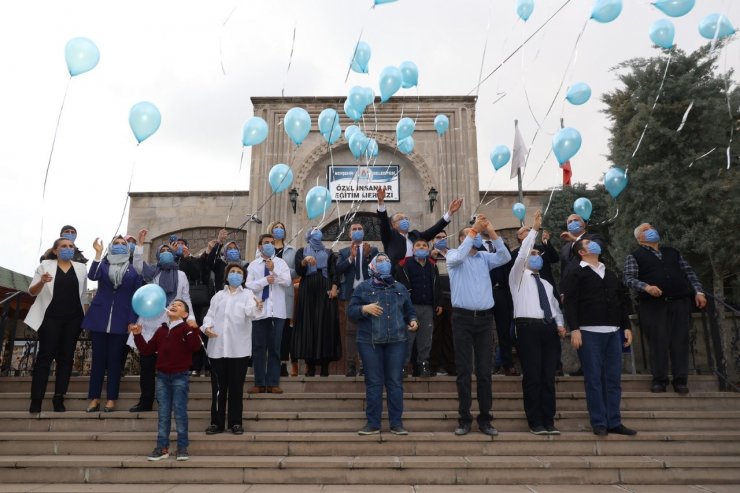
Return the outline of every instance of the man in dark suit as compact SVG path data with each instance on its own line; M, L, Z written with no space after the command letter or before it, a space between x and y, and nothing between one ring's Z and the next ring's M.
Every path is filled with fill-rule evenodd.
M385 192L384 187L377 187L378 206L377 213L381 227L381 240L385 251L394 266L402 259L413 255L413 243L419 239L430 241L449 224L451 216L459 210L462 204L462 198L453 200L444 216L436 223L425 231L411 230L409 219L404 213L399 212L389 218L384 204Z
M364 241L364 229L361 223L353 223L350 227L350 237L352 241L351 245L340 250L337 261L336 273L342 276L339 295L340 305L345 314L345 352L347 364L346 376L355 377L358 373L355 358L357 351L356 337L357 331L357 323L347 316L347 307L356 286L365 280L370 278L369 267L370 262L378 253L377 249ZM362 363L360 362L360 375L362 375Z
M565 242L561 249L560 259L561 263L560 284L562 293L562 284L567 274L573 269L579 267L581 259L577 252L573 249L576 242L582 239L587 239L598 243L606 256L607 252L607 243L603 236L597 233L587 233L585 222L579 214L571 214L567 219L566 226L568 227L566 232L561 233L560 238Z

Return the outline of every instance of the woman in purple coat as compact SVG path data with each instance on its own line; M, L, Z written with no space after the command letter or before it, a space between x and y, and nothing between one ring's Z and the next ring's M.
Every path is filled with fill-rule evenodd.
M142 278L129 262L129 248L125 239L121 236L117 236L112 241L105 259L101 261L103 246L101 241L97 238L93 245L96 255L88 274L89 280L98 281L97 292L82 322L82 328L90 332L92 343L92 365L88 392L89 404L86 412L96 412L100 410L100 400L105 373L108 372L105 412L113 411L118 398L122 365L122 359L128 336L129 325L136 324L137 317L131 303L134 292L142 285Z

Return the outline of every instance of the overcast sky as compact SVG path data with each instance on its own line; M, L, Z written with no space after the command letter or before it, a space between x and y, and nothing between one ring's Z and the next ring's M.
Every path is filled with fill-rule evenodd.
M242 124L252 115L251 96L325 96L346 95L352 85L372 86L378 92L378 75L383 68L409 59L419 65L419 95L466 95L477 86L485 46L484 75L489 73L566 0L536 0L535 10L526 24L515 15L515 0L401 0L372 9L373 0L83 1L25 1L0 3L0 51L4 67L0 95L0 207L4 240L0 253L0 265L30 275L38 263L40 239L45 250L65 223L79 228L78 245L91 257L94 237L111 238L122 214L131 168L135 164L132 191L234 190L239 163ZM554 158L545 159L561 117L583 134L583 146L572 162L575 181L595 184L611 164L606 161L608 133L599 95L615 87L617 77L609 69L626 58L657 55L648 37L650 24L665 16L645 0L625 0L622 15L609 25L588 21L593 0L574 0L480 89L477 116L480 188L515 190L507 167L495 175L487 155L498 144L513 145L513 119L518 119L526 142L532 139L538 126L528 106L542 125L524 179L525 189L543 189L559 184L562 175ZM94 40L102 55L97 68L71 79L59 127L44 201L42 186L57 119L69 79L64 58L65 42L80 35ZM724 12L737 25L740 1L698 0L693 12L675 21L677 46L690 51L704 43L697 30L699 20L710 12ZM155 103L162 113L162 128L138 147L128 125L129 107L143 99ZM369 75L351 74L345 84L348 63L360 33L372 49ZM586 105L576 107L563 103L566 86L580 80L592 85L593 97ZM720 68L738 67L738 42L732 42ZM246 165L236 184L239 189L249 189L249 171ZM563 87L548 118L542 120L562 81ZM289 72L288 68L294 27L297 33ZM576 37L586 23L586 29L575 51ZM398 94L416 96L415 88Z

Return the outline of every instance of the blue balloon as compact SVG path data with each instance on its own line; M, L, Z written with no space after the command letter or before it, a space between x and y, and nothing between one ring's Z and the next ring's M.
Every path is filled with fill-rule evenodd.
M381 102L385 102L397 92L401 88L402 82L402 75L401 71L398 67L390 66L384 69L381 73L379 81L379 85L381 94Z
M365 153L369 144L369 138L364 135L361 131L359 131L352 134L348 142L350 150L355 158L358 159Z
M596 0L596 1L592 10L591 18L599 22L604 23L611 22L619 16L622 10L622 0Z
M607 171L604 182L605 187L610 195L615 198L625 189L628 183L628 179L624 170L618 167L612 167Z
M161 114L155 105L149 102L144 101L136 104L131 108L129 116L129 125L139 143L140 143L155 133L158 129L161 123Z
M376 139L369 139L369 141L367 147L367 155L370 157L377 157L379 153L379 147L377 143Z
M435 117L434 122L434 126L436 131L440 136L447 132L449 125L449 120L447 116L442 114L440 114Z
M552 147L554 153L560 165L572 158L577 153L581 146L582 141L580 133L575 128L563 128L558 131L553 138Z
M718 13L712 13L703 18L700 22L699 27L699 32L704 38L712 40L727 37L735 33L735 29L727 17Z
M667 15L673 17L679 17L684 15L691 11L695 4L695 0L657 0L653 2L653 5Z
M410 88L416 86L418 83L418 68L414 62L410 61L405 61L400 64L399 68L401 72L402 78L402 88Z
M365 99L365 106L372 105L374 102L375 96L373 90L369 87L365 87L361 89L365 90L364 91Z
M400 152L404 154L409 154L413 151L415 143L413 137L410 136L398 141L397 147Z
M287 189L291 186L293 179L293 173L289 166L280 162L272 167L269 173L268 180L272 190L275 193L279 193Z
M650 29L649 36L653 43L658 46L665 49L669 49L673 46L675 34L675 28L672 22L667 19L660 19L653 23Z
M589 85L583 82L579 82L569 87L566 98L571 104L576 105L581 105L585 103L590 99L591 95L591 89Z
M363 41L359 41L356 46L351 63L351 69L358 73L368 73L369 67L369 62L371 55L371 49L369 45Z
M99 63L100 54L98 49L94 42L87 38L81 37L77 37L68 41L65 47L65 58L70 76L75 76L84 73L93 69Z
M344 111L346 115L350 120L354 121L358 121L362 119L362 113L355 109L351 104L349 99L346 99L344 105Z
M337 125L332 128L331 134L321 134L329 144L333 144L337 142L342 135L342 129L340 125Z
M391 3L396 1L398 0L374 0L374 5L378 5L382 4Z
M253 117L246 121L243 127L242 138L243 146L250 146L262 143L266 138L268 134L268 126L264 119L257 117Z
M350 90L348 96L348 100L351 106L361 114L364 112L368 103L367 100L367 92L365 88L358 86L353 86Z
M319 132L323 135L331 133L334 127L339 125L339 116L336 110L332 108L325 108L319 115L318 120L318 124Z
M516 9L517 14L520 18L526 22L531 15L534 9L534 0L517 0Z
M298 107L293 107L286 114L283 123L286 132L296 145L300 145L309 133L311 126L311 121L310 116L305 109Z
M592 204L589 198L581 197L576 199L573 205L573 209L574 213L578 214L584 221L588 221L591 216L592 210Z
M325 187L321 186L315 186L308 191L305 201L307 215L309 220L315 219L325 213L325 211L329 208L331 201L330 191Z
M396 135L398 141L405 139L404 138L412 136L415 130L415 124L414 120L408 117L404 117L399 120L396 127Z
M345 129L344 134L345 140L349 141L352 135L355 133L360 131L360 128L356 125L350 125Z
M131 301L133 310L141 317L146 318L152 318L161 316L166 308L166 292L157 284L146 284L136 290Z
M524 204L519 202L516 202L512 207L512 212L515 217L516 217L521 221L523 221L525 217L526 212L526 208Z
M490 155L490 159L493 166L495 170L498 170L504 166L508 163L511 157L511 153L508 147L504 145L497 145L493 150Z

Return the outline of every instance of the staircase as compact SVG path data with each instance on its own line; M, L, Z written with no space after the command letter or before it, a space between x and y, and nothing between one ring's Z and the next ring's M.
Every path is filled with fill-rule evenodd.
M636 437L610 436L599 439L590 432L581 377L559 377L557 426L562 436L534 436L528 432L522 406L520 378L494 376L494 423L501 435L492 438L474 431L463 437L454 436L457 405L454 376L405 380L404 423L410 434L398 437L387 432L362 438L355 432L365 424L363 380L338 376L284 378L282 395L265 394L245 396L245 434L237 437L229 433L207 436L202 432L209 423L210 383L208 378L192 377L189 406L190 460L150 462L145 459L156 443L157 412L133 414L127 411L138 399L138 377L124 377L116 413L86 413L87 378L73 377L66 401L67 413L52 413L48 397L38 418L27 414L30 377L2 377L0 385L0 487L17 484L19 489L0 489L4 491L32 491L32 484L141 483L128 491L162 491L144 487L173 483L228 484L362 485L604 485L729 485L721 487L703 486L695 491L740 491L740 435L740 394L719 392L715 377L692 376L688 396L649 393L649 376L623 376L623 423L640 431ZM251 375L245 385L253 385Z

